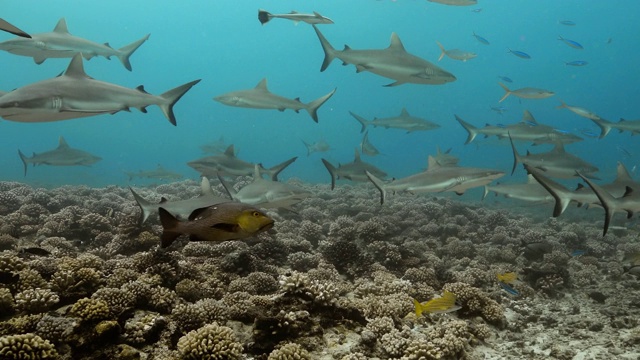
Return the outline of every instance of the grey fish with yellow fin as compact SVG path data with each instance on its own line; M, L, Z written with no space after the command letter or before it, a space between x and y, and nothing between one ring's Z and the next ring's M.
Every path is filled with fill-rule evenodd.
M344 164L338 164L338 167L333 166L327 159L321 159L331 176L331 188L333 191L337 179L346 179L359 182L367 181L367 177L366 172L369 172L380 178L385 178L387 174L375 166L366 162L361 160L361 156L356 148L354 160L352 162Z
M456 295L452 293L445 290L442 296L425 302L420 303L415 299L413 299L415 315L419 317L424 313L435 314L439 314L453 312L458 310L462 307L455 304L456 300Z
M27 38L31 38L31 35L23 31L5 20L1 18L0 19L0 30L11 33L18 36Z
M550 97L555 95L555 93L551 91L544 89L528 87L518 89L514 90L510 90L507 86L502 83L498 84L504 89L505 93L499 102L501 102L511 95L524 99L542 99Z
M189 217L188 221L180 221L161 206L159 210L160 220L163 227L163 232L161 236L161 247L165 248L171 245L180 235L185 234L189 235L191 241L219 241L238 240L254 236L273 227L274 220L263 212L250 205L237 202L228 202L194 210Z
M108 43L102 44L91 41L80 37L74 36L69 33L65 19L61 18L52 32L32 34L31 38L22 37L0 42L0 49L18 55L30 57L39 65L49 58L70 58L77 54L81 54L87 61L96 56L102 56L108 59L112 56L116 57L120 60L127 70L131 71L130 56L149 38L149 34L132 43L119 49L112 48Z
M296 24L301 21L310 24L335 24L332 20L314 11L312 14L308 14L300 13L296 11L291 11L291 13L285 14L273 14L263 9L259 9L258 14L258 18L262 26L274 18L279 18L291 20Z
M336 50L321 33L315 25L312 25L319 39L325 55L320 71L323 72L335 58L342 60L343 64L355 64L357 73L367 71L396 81L385 86L397 86L407 83L437 85L455 81L456 77L452 74L428 61L407 52L397 34L392 32L389 48L383 49L361 50L351 49L348 45L342 50Z
M562 109L560 108L565 108L580 116L593 120L601 120L602 118L598 115L584 108L576 106L572 106L567 104L563 101L561 99L561 104L555 108Z
M452 59L457 60L465 62L478 56L476 53L464 51L463 50L455 49L446 50L440 42L436 42L441 51L438 61L442 60L445 55Z
M59 143L58 148L37 154L34 152L32 157L27 157L18 149L18 153L24 165L24 177L27 173L28 164L39 165L64 166L89 166L103 159L85 151L73 148L70 147L61 135L59 139Z

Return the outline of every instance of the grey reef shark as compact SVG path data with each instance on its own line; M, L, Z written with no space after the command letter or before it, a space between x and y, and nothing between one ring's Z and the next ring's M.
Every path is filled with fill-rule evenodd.
M176 125L176 119L174 115L173 108L176 103L189 89L201 80L196 80L177 87L158 96L147 93L142 85L134 89L127 88L114 84L97 80L89 76L85 73L81 54L75 54L64 74L54 78L38 82L18 88L1 96L0 101L0 116L6 120L21 122L44 122L66 120L105 114L114 114L120 111L130 111L130 108L136 108L145 114L149 105L158 105L171 124Z
M177 180L182 179L183 175L166 169L158 163L156 169L150 170L141 170L137 172L124 172L127 176L129 181L133 180L135 178L143 178L163 180Z
M23 31L5 20L1 18L0 19L0 30L25 38L31 38L31 35Z
M24 165L24 175L27 175L28 164L39 165L64 166L89 166L103 159L99 157L82 150L71 148L62 136L59 139L59 144L57 148L37 154L34 152L32 157L27 157L18 149L18 153Z
M323 158L321 159L328 171L331 177L331 190L335 189L336 179L346 179L351 181L362 182L367 181L366 171L367 172L371 173L380 178L386 178L388 174L375 166L362 160L360 154L356 148L354 160L350 163L340 164L336 167L332 165L329 161Z
M370 121L350 111L349 114L353 116L361 125L361 134L366 130L367 126L382 127L386 129L392 128L406 130L407 133L418 131L433 130L439 128L440 125L415 116L411 116L405 108L403 108L398 116L383 118L375 118Z
M351 64L355 65L357 73L367 71L396 81L385 86L395 86L407 83L437 85L455 81L456 77L447 71L421 58L407 52L397 34L392 32L390 46L385 49L355 50L347 46L342 50L337 50L332 46L315 25L312 25L319 39L325 54L324 60L321 67L321 72L325 71L332 61L336 58L341 59L344 65Z
M321 97L307 104L301 102L299 98L293 99L286 98L275 94L269 91L267 87L267 79L265 78L258 83L255 88L230 92L215 97L212 99L228 106L259 109L275 109L282 112L286 109L292 109L297 113L302 109L306 110L314 121L318 122L317 110L335 93L336 89Z
M258 14L258 18L262 26L274 18L279 18L291 20L297 25L300 22L304 22L310 24L335 24L332 20L314 11L312 14L308 14L300 13L296 11L292 11L287 14L273 14L263 9L259 9Z
M36 64L40 64L49 58L69 58L81 53L84 58L88 60L96 56L102 56L108 59L112 56L117 57L122 63L127 70L131 71L130 56L148 39L150 35L146 35L140 39L130 44L119 49L112 48L108 43L102 44L69 34L65 19L61 18L52 32L32 34L30 38L22 37L0 42L0 49L10 53L23 56L32 57Z

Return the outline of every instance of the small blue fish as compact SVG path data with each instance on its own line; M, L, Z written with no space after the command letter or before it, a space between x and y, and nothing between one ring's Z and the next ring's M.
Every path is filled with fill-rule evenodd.
M473 36L475 37L477 41L485 45L490 45L490 42L485 38L479 35L478 35L474 32L473 31Z
M563 42L569 46L573 48L582 50L583 48L583 46L577 42L573 40L563 38L562 36L559 36L558 39L559 40Z
M511 83L513 82L511 78L504 76L498 76L500 79L506 82Z
M518 50L514 50L508 49L508 53L510 53L518 57L525 59L531 59L531 56L528 54L524 52Z
M568 26L574 26L577 24L573 21L569 20L563 20L558 22L560 23L560 24Z
M584 66L588 65L588 63L587 61L577 60L575 61L566 62L564 63L568 66Z
M575 250L569 254L573 257L580 256L586 254L587 251L585 250Z
M471 12L478 13L482 11L482 8L475 8L477 9L472 9Z
M583 135L594 138L599 138L600 135L597 133L589 129L581 129L580 131Z
M517 296L521 294L515 289L508 284L507 284L503 282L499 282L500 286L508 293L512 295Z
M571 132L567 130L561 129L556 129L558 128L554 129L554 131L562 134L571 134Z
M507 108L504 106L500 106L498 107L490 107L491 110L496 112L501 115L506 111L507 111Z

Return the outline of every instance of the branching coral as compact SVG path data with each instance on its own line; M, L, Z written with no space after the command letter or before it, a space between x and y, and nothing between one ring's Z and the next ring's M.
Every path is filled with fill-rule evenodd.
M288 343L272 351L267 360L312 360L311 355L303 347L298 344L294 343Z
M204 359L219 360L229 360L240 359L243 349L242 345L236 341L234 333L231 328L213 323L196 330L191 331L179 339L177 346L184 360L200 360Z
M29 359L56 359L58 354L54 346L47 340L43 339L39 336L34 334L22 334L20 335L12 335L0 337L0 358L8 360Z
M457 282L459 283L449 283L444 285L443 289L456 295L457 299L462 306L461 313L480 314L487 322L498 325L501 325L505 323L504 310L496 301L490 298L481 290L464 283Z

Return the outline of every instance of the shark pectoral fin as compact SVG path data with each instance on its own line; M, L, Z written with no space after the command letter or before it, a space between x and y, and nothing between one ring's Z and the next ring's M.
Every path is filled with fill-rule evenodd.
M39 57L34 56L33 59L35 63L39 65L43 63L47 58L46 57L42 57L38 56Z
M368 71L372 69L372 67L365 64L355 64L356 68L356 72L359 73L363 71Z
M464 191L455 191L455 194L459 196L463 195L464 193Z
M386 87L392 87L404 84L406 82L399 81L398 81L385 85L382 86Z
M147 113L148 112L146 108L146 106L142 106L144 107L140 107L139 110L140 111L143 113Z
M284 112L286 108L282 107L281 107L277 109L278 111L283 112ZM297 110L296 111L297 113Z

